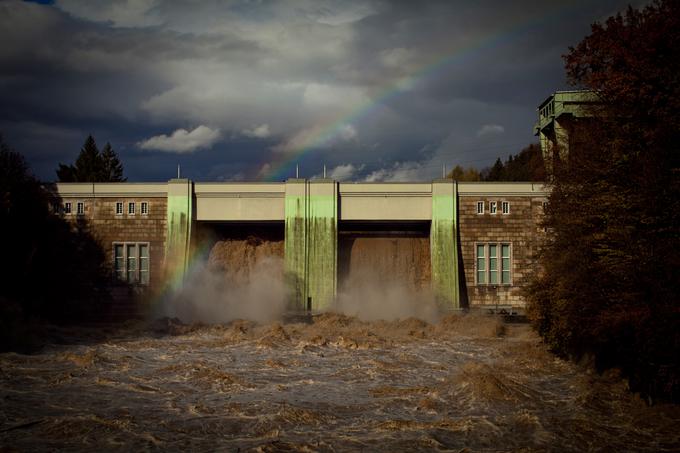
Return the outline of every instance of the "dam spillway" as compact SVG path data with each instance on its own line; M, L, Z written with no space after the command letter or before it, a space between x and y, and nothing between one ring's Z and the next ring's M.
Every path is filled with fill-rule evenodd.
M210 262L230 261L231 271L243 272L254 263L247 261L270 254L281 258L292 309L304 309L310 300L314 310L321 310L330 306L344 287L366 277L368 269L386 279L395 279L414 289L429 288L444 309L481 305L524 305L520 290L535 269L535 255L545 234L540 224L548 191L543 185L532 183L466 183L447 179L421 183L347 183L330 180L291 179L281 183L214 183L175 179L164 183L60 183L54 188L62 203L84 204L80 215L68 214L73 220L85 220L100 240L115 267L122 262L148 266L147 286L160 286L168 281L181 282L206 236L205 231L212 231L215 249ZM125 256L125 262L117 254L117 244L148 244L149 256ZM124 283L144 286L141 278ZM255 247L266 242L268 247Z

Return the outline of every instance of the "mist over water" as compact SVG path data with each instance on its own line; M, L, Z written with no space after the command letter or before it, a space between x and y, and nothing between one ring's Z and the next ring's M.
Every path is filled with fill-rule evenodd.
M283 261L283 241L254 236L242 238L226 238L216 241L212 246L205 262L199 262L192 267L183 287L178 293L170 295L154 315L160 317L178 318L184 322L223 323L238 319L260 322L280 320L289 307L289 293L285 283ZM435 323L441 314L429 286L429 243L421 238L354 238L346 256L345 271L337 298L325 311L341 313L367 321L404 319L411 317Z
M181 290L176 294L171 295L162 305L159 315L180 319L185 322L223 323L236 319L244 319L259 322L269 322L281 318L287 307L288 295L282 276L283 262L280 258L266 257L256 262L248 273L226 274L208 264L197 264L192 270Z
M389 321L411 317L434 323L438 321L440 314L433 293L427 288L414 287L398 275L391 274L385 275L366 267L359 272L355 272L345 283L335 302L328 310L356 317L368 321L385 320Z

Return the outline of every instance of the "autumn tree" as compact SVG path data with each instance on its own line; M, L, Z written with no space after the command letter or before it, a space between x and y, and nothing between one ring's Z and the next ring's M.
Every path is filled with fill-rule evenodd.
M603 102L591 111L593 119L575 129L569 141L568 161L555 171L545 222L549 234L540 259L544 271L534 279L529 291L529 313L536 328L553 350L563 355L577 357L592 355L599 369L617 367L629 378L632 388L651 398L680 400L680 374L677 352L680 348L680 254L680 149L680 1L656 1L641 10L631 9L592 26L591 33L565 56L567 76L574 86L594 91Z
M480 172L473 167L465 168L459 165L457 165L447 174L447 178L453 179L457 181L480 181Z
M515 155L509 155L507 161L503 162L500 157L496 160L493 166L482 171L481 175L481 179L485 181L532 181L536 182L545 181L546 177L544 164L540 147L538 144L530 144Z

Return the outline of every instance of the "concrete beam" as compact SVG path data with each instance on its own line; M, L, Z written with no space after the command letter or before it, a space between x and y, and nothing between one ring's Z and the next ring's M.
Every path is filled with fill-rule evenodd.
M195 183L194 187L196 199L196 221L284 221L284 205L285 183Z
M339 219L348 221L363 220L430 220L431 216L431 203L430 199L432 191L431 183L339 183L340 208Z

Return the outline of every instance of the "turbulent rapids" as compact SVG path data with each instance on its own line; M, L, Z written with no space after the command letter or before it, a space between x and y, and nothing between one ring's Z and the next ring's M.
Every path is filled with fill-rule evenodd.
M505 325L497 319L480 315L448 316L433 325L416 319L365 322L353 317L328 313L315 316L311 323L257 323L240 320L218 325L186 324L170 318L106 329L53 330L53 343L37 355L1 354L0 359L0 447L21 450L175 450L336 451L491 450L495 451L676 450L680 440L678 408L668 406L647 407L637 396L629 394L623 381L615 375L597 376L549 354L526 325Z

